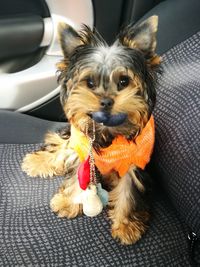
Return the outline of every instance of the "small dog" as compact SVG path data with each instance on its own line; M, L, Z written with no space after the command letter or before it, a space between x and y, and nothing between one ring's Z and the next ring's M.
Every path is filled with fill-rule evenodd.
M144 169L149 160L153 148L154 136L154 127L152 113L156 99L155 87L160 59L155 53L158 16L152 16L137 26L129 25L122 30L112 46L108 46L104 40L97 31L85 26L78 32L68 25L60 24L58 31L64 58L57 66L59 73L58 79L61 85L60 100L67 118L70 124L59 132L46 134L44 146L38 151L26 155L22 164L22 169L31 176L51 177L55 175L65 175L67 178L56 194L52 198L50 204L51 209L61 217L73 218L84 212L83 202L80 201L80 196L83 192L94 191L95 205L91 202L95 213L99 203L103 202L99 192L99 184L102 184L105 201L107 191L108 197L109 216L112 221L112 237L118 239L123 244L132 244L138 241L147 228L147 223L149 219L148 198L150 187L149 179ZM101 206L99 212L88 215L92 216L101 212Z

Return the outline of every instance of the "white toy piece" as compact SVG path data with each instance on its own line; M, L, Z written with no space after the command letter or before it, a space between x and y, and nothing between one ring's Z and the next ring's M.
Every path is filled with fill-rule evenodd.
M93 217L99 214L100 214L103 209L103 205L98 195L97 194L97 189L96 185L92 184L90 184L86 190L82 190L84 191L74 199L75 204L76 203L83 204L83 212L86 216Z

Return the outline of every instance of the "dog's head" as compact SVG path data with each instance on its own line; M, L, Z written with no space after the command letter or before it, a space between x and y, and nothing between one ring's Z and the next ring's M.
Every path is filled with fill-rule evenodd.
M155 88L156 72L156 68L160 62L160 57L155 54L156 40L156 36L158 20L158 16L153 16L137 26L130 25L125 28L119 33L118 37L112 46L108 46L101 36L95 31L84 25L82 30L78 32L68 25L62 24L59 27L59 36L64 58L58 65L58 70L60 71L59 80L62 86L61 91L61 101L66 115L70 122L76 125L81 131L85 131L86 122L90 124L94 120L98 131L112 136L123 135L129 138L137 135L145 125L149 118L154 107L156 96Z

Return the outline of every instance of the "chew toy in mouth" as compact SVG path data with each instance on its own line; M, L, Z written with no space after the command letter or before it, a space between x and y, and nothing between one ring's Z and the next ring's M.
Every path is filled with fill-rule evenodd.
M92 119L98 123L103 123L103 125L113 127L113 126L117 126L121 124L126 120L127 116L127 114L126 113L122 113L114 114L113 115L102 111L100 111L92 113Z

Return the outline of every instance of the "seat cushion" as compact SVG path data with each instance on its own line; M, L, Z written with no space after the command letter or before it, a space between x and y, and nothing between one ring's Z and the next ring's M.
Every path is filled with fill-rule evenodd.
M47 132L48 131L55 131L59 129L60 128L62 128L65 123L48 121L19 113L17 112L13 112L4 110L0 110L0 143L17 143L21 144L26 143L36 143L43 142L44 138L44 136Z
M113 240L110 234L110 222L107 216L107 211L105 210L98 216L93 218L82 216L71 220L58 218L49 208L49 203L50 199L57 190L64 177L57 177L53 179L32 178L23 173L20 166L23 157L26 153L35 150L39 145L33 144L0 144L0 151L1 164L0 173L0 237L1 249L0 266L121 266L186 266L190 266L188 255L187 233L189 229L179 220L175 211L167 199L163 194L156 194L153 205L152 217L149 229L142 239L134 245L124 246Z
M200 235L200 144L200 31L187 40L181 43L170 50L163 56L163 74L159 82L157 93L157 103L154 114L156 125L156 140L155 151L153 159L154 165L159 178L162 182L166 191L172 200L177 210L188 225L199 237Z

